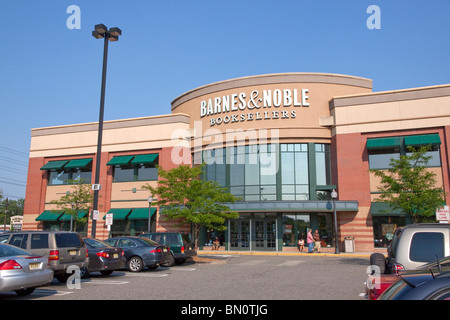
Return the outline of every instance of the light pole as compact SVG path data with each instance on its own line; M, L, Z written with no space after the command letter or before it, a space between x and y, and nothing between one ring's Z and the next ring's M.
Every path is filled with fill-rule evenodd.
M93 209L92 214L92 230L91 234L92 238L95 238L96 230L96 220L93 219L93 212L98 211L99 181L100 169L101 155L102 135L103 127L104 105L105 96L106 74L107 65L108 45L108 41L118 41L118 38L121 33L121 29L115 27L108 30L106 26L102 24L98 24L92 32L92 36L98 39L104 38L103 68L102 73L101 95L100 104L100 108L98 130L97 152L96 155L95 180L94 184L97 186L94 189Z
M337 222L336 203L336 199L338 195L335 189L333 189L331 193L331 196L333 200L333 205L334 213L333 211L334 219L334 224L335 242L335 254L339 254L338 241L337 226Z
M152 232L151 231L151 204L153 201L153 199L150 195L148 198L149 206L148 223L148 233Z

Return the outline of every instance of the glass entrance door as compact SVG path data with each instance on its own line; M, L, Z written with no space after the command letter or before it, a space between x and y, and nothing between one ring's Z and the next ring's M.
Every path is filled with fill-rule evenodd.
M267 218L263 220L259 219L254 219L254 237L253 237L255 245L254 250L269 251L276 250L276 219L272 218Z
M244 220L239 219L230 221L230 250L250 250L250 220Z

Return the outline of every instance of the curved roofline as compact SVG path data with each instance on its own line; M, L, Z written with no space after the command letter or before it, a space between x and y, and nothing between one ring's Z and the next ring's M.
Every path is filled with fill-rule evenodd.
M291 83L295 82L302 83L325 83L346 85L362 87L372 89L372 80L367 78L339 74L323 73L310 73L295 72L291 73L279 73L258 75L252 76L242 77L216 82L199 87L180 95L172 101L172 111L181 104L192 99L208 94L229 89L267 84L286 83Z

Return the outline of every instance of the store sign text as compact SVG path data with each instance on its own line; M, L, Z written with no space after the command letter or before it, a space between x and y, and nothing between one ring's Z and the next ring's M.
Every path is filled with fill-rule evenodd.
M248 97L244 92L207 99L200 102L200 117L210 117L210 126L247 121L258 120L281 119L296 118L296 109L283 109L290 107L309 107L309 89L277 89L275 90L264 90L260 92L254 89Z

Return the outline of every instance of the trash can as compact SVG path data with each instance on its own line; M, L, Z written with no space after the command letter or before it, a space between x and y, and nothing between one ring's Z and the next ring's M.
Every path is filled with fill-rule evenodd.
M355 251L355 246L354 237L352 236L346 236L344 239L345 248L345 252L350 253L356 252Z

